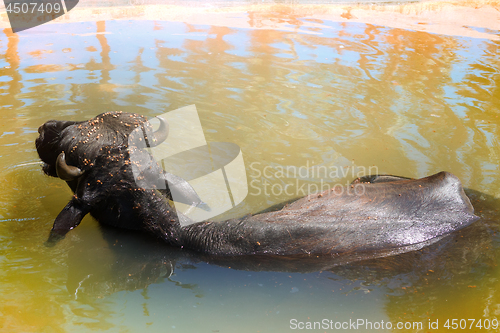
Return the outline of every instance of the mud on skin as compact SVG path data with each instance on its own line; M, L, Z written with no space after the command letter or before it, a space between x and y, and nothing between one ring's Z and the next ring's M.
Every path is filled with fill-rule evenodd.
M181 203L196 204L202 202L192 187L180 178L163 171L144 147L158 145L167 137L168 125L160 120L160 127L154 134L147 119L140 115L121 112L106 112L87 121L49 121L40 127L36 145L39 156L44 163L43 170L47 175L64 179L75 194L56 218L47 243L53 245L79 224L84 216L89 213L103 225L148 232L173 246L213 255L297 255L362 256L386 256L418 249L440 240L443 236L467 226L478 219L457 177L445 171L419 180L393 176L373 176L357 179L351 186L364 186L363 191L330 190L302 198L280 210L221 222L200 222L181 227L176 209L169 205L172 188L161 189L154 185L174 179L175 189L181 193ZM131 153L140 157L141 177L151 184L151 189L146 189L137 185L133 173L134 164L130 157ZM128 143L142 141L128 139L140 127L139 133L148 133L145 145Z

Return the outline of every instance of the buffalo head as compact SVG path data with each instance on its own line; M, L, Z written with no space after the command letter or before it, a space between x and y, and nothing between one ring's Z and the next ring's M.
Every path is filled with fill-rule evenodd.
M153 133L151 126L145 117L140 115L121 112L107 112L87 121L78 122L50 120L38 128L39 136L35 142L40 159L44 162L43 170L47 175L61 178L66 181L71 180L81 175L74 167L78 168L82 173L93 166L93 162L105 147L127 146L130 134L137 128L141 127L146 145L151 147L159 144L165 140L168 134L168 124L160 117L160 128ZM58 169L64 176L58 174Z
M163 171L152 157L144 148L158 146L168 137L168 125L161 117L159 129L155 132L146 118L140 115L122 112L106 112L86 121L60 121L50 120L38 128L39 136L35 142L38 154L43 163L43 170L47 175L65 180L74 193L73 198L57 217L49 240L56 241L79 224L84 215L90 213L101 223L129 229L143 229L144 217L138 207L149 205L148 201L172 199L170 192L174 188L184 196L182 202L189 204L201 203L201 201L189 184L180 178ZM151 188L146 189L136 184L132 168L137 167L130 159L131 150L147 165L140 165L141 173L139 177L151 180ZM163 187L156 189L154 185L163 180ZM176 180L169 188L167 181ZM174 214L172 209L168 209L170 213Z

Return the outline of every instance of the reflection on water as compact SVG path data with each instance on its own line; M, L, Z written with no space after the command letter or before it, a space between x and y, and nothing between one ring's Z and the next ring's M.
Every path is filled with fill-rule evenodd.
M0 233L0 327L7 331L48 332L104 330L115 331L205 331L280 332L290 330L290 320L307 321L362 319L376 321L440 321L441 325L449 318L500 318L498 220L500 204L499 107L500 72L498 31L485 31L496 38L484 39L441 35L363 23L336 22L286 13L250 12L242 15L251 28L160 21L103 21L45 25L14 35L6 28L0 38L1 154ZM245 201L225 217L253 213L298 196L300 185L321 182L314 177L283 177L277 171L287 167L375 167L378 172L419 178L446 169L461 178L482 221L419 252L340 266L324 258L297 261L272 258L209 258L169 248L136 235L101 228L89 217L54 248L43 247L53 220L71 195L65 183L42 175L34 147L38 126L49 119L83 120L113 109L153 116L195 103L208 141L233 142L241 147L252 187ZM321 179L330 186L351 181L354 175L348 173L333 179ZM269 26L269 21L288 24L298 30L252 29ZM289 191L258 191L276 184L286 185Z

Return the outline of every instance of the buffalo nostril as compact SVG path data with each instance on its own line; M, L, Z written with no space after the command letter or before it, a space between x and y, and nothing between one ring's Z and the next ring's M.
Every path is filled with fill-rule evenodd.
M38 133L41 134L43 126L43 125L38 128Z

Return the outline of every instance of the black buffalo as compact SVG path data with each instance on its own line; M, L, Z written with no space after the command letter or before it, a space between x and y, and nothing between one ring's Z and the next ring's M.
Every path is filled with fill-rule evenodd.
M47 242L52 245L80 223L88 212L101 223L122 228L146 231L174 246L214 255L344 255L351 259L391 255L421 248L437 241L449 233L467 226L478 219L473 213L473 207L464 193L459 179L450 173L443 172L421 179L410 179L392 176L375 176L358 179L350 186L350 191L338 188L302 198L280 210L221 222L202 222L181 226L178 214L169 204L172 190L180 191L182 202L200 205L201 201L187 182L163 171L143 147L156 145L166 138L168 125L160 120L160 127L154 134L145 117L139 115L120 112L107 112L87 121L49 121L40 127L36 145L39 156L44 163L43 169L46 174L66 180L75 195L57 217ZM141 178L157 183L158 179L175 185L163 189L139 186L133 174L134 163L130 159L131 154L141 155ZM139 140L129 140L137 128L144 134L144 146L129 144Z

